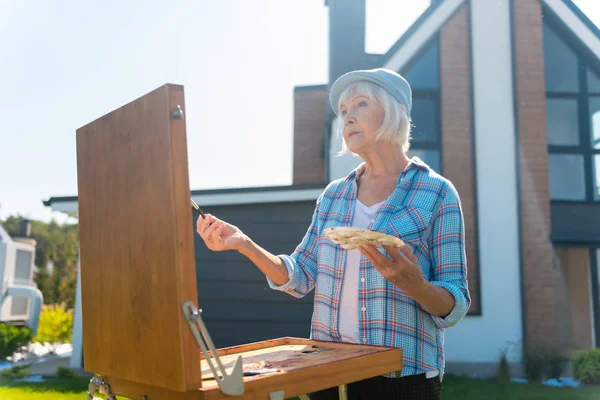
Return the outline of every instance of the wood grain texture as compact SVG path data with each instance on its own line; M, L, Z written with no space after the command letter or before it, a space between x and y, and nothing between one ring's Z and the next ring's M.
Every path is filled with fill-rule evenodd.
M196 389L201 385L199 352L180 308L185 299L196 301L197 295L192 231L190 227L191 217L185 121L171 118L171 110L178 104L185 110L183 86L165 85L77 130L77 149L84 361L85 370L127 381L180 391Z
M223 357L235 357L241 355L245 365L258 359L272 360L273 364L277 364L280 371L272 373L244 378L245 387L243 399L268 399L271 392L283 390L287 398L341 385L403 369L402 349L342 343L321 342L298 338L281 338L272 340L217 350ZM223 398L215 380L204 381L202 390L205 400L214 400ZM290 351L294 348L297 353L314 347L327 351L322 352L291 355ZM288 360L287 366L282 360ZM208 370L205 375L210 377Z
M393 371L401 370L403 365L402 350L398 349L374 346L312 341L307 339L282 337L281 338L217 350L219 354L225 358L236 358L241 355L246 366L257 353L274 362L297 357L289 351L299 353L303 350L315 347L327 351L315 354L308 353L296 354L303 361L293 366L284 367L278 372L254 376L244 377L244 395L235 398L264 400L269 398L269 393L282 390L288 398L376 376ZM202 388L184 393L171 391L151 386L133 383L108 377L113 393L135 399L140 399L146 394L149 400L158 399L187 400L192 399L207 400L229 399L233 397L222 394L215 380L206 380ZM204 375L210 377L210 372Z

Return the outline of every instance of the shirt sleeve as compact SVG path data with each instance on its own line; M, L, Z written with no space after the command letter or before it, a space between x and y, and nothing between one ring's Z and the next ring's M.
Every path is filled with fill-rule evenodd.
M456 325L468 312L471 302L467 281L467 266L465 244L465 232L464 221L461 203L456 189L449 183L445 197L434 217L429 242L430 254L432 259L433 275L430 283L445 289L453 295L455 302L454 307L446 317L433 316L434 323L440 328L447 328Z
M303 297L307 294L314 288L316 281L318 258L317 254L319 235L319 209L323 193L317 201L310 225L302 241L291 255L277 255L283 262L287 269L289 277L289 281L282 285L276 285L271 279L267 277L267 281L271 289L285 292L295 297Z

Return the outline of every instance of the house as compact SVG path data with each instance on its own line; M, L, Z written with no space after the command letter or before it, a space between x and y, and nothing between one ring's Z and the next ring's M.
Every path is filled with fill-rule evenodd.
M15 325L26 325L35 333L37 329L43 298L33 279L36 242L30 235L30 222L24 219L19 237L11 237L1 225L0 228L0 322L9 323Z
M453 181L461 197L466 227L471 310L463 322L446 331L447 371L484 375L493 374L503 351L512 365L520 365L525 352L548 346L568 356L582 349L600 347L600 57L600 30L569 0L514 0L498 1L436 0L384 55L365 54L365 0L327 0L330 17L330 83L347 70L385 67L401 72L414 88L412 153ZM350 156L336 157L342 142L332 133L337 122L327 104L327 85L295 88L293 185L285 187L192 191L192 198L205 209L241 227L260 244L274 253L291 253L308 226L316 198L328 182L349 173L361 160ZM311 296L300 300L269 290L261 273L238 254L208 252L196 234L196 250L199 299L209 329L218 347L286 335L307 337L309 329ZM76 216L76 197L45 200L46 205ZM80 327L75 327L74 338L80 344ZM80 362L80 353L74 352L75 365Z

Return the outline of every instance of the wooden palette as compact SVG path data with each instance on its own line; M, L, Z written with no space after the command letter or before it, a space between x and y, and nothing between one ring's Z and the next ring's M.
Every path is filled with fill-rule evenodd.
M385 245L400 247L404 245L404 242L399 238L379 232L366 229L347 227L336 227L334 228L329 228L324 230L323 235L330 240L347 250L351 250L356 248L361 245L369 244L378 247Z

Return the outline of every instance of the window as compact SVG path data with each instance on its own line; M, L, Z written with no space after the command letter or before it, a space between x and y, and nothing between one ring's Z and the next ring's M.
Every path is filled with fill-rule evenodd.
M598 154L597 153L594 157L594 189L593 193L594 195L594 200L597 200L596 201L600 200L600 155Z
M18 248L16 252L15 271L15 276L14 274L15 281L29 281L31 276L32 264L33 253L31 251L27 251L19 249Z
M439 87L439 45L436 39L425 50L417 60L409 65L407 71L401 73L411 85L413 101L411 115L411 146L408 152L409 157L416 156L420 158L434 170L441 173L441 139Z
M581 155L565 154L549 154L549 174L552 178L550 181L550 198L557 200L578 200L582 201L586 199L585 187L583 158Z
M12 296L11 315L12 317L21 316L27 316L29 307L29 300L27 297L19 296Z
M435 171L440 171L440 160L439 151L435 150L427 150L415 149L413 148L409 150L408 155L410 157L415 156L419 158L423 161L428 165Z
M413 91L418 90L439 90L439 52L438 41L434 41L414 66L408 70L404 76L410 84Z
M596 74L590 69L588 68L586 72L587 72L587 76L588 90L589 93L598 94L600 94L600 80Z
M413 98L413 106L411 114L412 120L412 138L413 144L417 144L434 143L438 141L438 131L439 129L436 117L438 114L436 99L431 96L424 98Z
M600 97L591 97L589 100L590 125L591 135L590 134L591 143L591 147L595 150L600 150Z
M551 92L577 92L579 87L578 82L578 61L575 54L547 23L544 23L544 27L543 31L545 67L546 91Z
M577 100L568 98L548 98L546 102L547 128L548 144L555 146L579 146L579 132L578 113Z
M586 60L571 49L547 20L545 20L543 32L544 38L544 53L546 85L546 110L547 124L549 183L551 200L587 202L592 201L600 201L600 80L594 70L586 64Z

